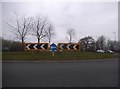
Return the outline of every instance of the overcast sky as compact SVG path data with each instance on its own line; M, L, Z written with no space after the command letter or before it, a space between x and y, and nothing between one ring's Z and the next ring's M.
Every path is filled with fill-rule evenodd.
M86 36L91 36L95 39L96 39L100 36L103 35L108 39L114 40L115 39L113 31L114 32L116 33L116 39L118 39L118 3L116 2L30 2L20 2L3 2L2 5L2 16L3 22L2 20L3 32L3 37L7 39L14 39L13 35L9 32L9 30L5 23L5 21L9 20L13 18L14 18L14 12L15 12L20 15L24 14L27 16L31 16L40 15L47 16L53 24L55 29L56 36L54 38L52 42L56 42L54 43L61 42L68 42L66 32L68 28L72 28L75 29L76 33L76 37L74 41L74 42L78 42L78 40ZM37 39L34 37L28 36L26 40L24 41L29 42L37 42Z

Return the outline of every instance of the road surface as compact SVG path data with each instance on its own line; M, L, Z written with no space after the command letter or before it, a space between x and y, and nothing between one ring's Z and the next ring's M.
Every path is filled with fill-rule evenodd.
M99 60L85 60L69 62L54 62L56 61L50 62L4 62L3 65L3 73L2 77L3 81L2 83L3 87L117 87L118 85L118 59L110 59L104 60L106 59L101 59Z

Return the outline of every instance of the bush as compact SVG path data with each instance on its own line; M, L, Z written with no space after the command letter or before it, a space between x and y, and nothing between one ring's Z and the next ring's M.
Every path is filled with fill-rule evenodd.
M2 51L4 52L9 51L9 52L22 51L22 44L20 42L16 41L11 41L2 39Z

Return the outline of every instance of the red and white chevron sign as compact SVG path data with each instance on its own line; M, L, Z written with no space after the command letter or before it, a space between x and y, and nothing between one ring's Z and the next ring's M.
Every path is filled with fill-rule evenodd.
M48 43L25 43L25 50L48 50Z
M78 43L58 43L58 49L61 50L80 50L80 44Z

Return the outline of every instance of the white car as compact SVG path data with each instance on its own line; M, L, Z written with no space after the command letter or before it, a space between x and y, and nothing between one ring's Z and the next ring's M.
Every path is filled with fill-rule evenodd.
M98 53L104 53L106 51L102 50L97 50Z
M110 53L114 53L114 51L109 50L106 52Z

